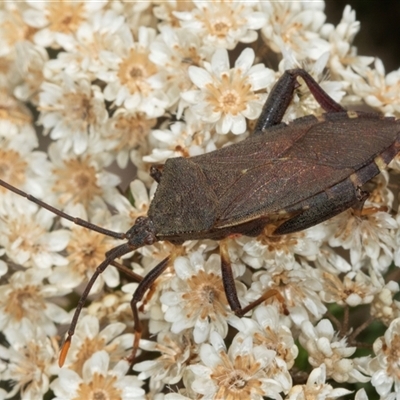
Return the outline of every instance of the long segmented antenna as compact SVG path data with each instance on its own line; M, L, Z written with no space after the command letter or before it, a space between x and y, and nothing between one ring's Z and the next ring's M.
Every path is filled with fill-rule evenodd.
M75 330L80 314L88 296L93 285L100 274L116 259L132 251L133 250L127 242L123 244L118 246L109 251L106 258L96 269L86 286L79 300L78 304L76 308L69 328L67 333L67 337L64 342L61 349L59 357L59 366L62 367L65 361L69 348L70 348L72 336L74 335Z
M106 229L94 224L77 217L74 217L46 203L27 193L23 191L0 179L0 185L9 190L23 197L56 215L68 220L79 226L81 226L105 235L118 239L126 239L126 234L124 233L116 232Z

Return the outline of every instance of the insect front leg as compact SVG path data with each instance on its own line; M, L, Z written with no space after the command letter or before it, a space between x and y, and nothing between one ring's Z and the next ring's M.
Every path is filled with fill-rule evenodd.
M238 298L234 279L226 240L222 240L220 243L221 265L222 278L226 297L231 309L237 316L241 317L261 303L272 297L276 297L279 301L283 309L283 314L288 315L289 313L285 304L285 300L279 290L275 289L271 289L267 291L258 299L243 308L242 307Z
M300 85L297 80L298 76L302 78L317 101L326 112L342 112L347 110L332 99L312 77L312 76L302 69L292 69L286 71L275 84L270 93L264 106L255 128L254 134L263 134L266 129L281 122L284 115L293 97L294 90Z
M168 257L163 260L147 274L139 284L134 293L131 302L131 307L133 315L134 323L134 339L133 348L131 354L126 358L132 365L135 359L142 333L142 327L141 322L139 317L138 304L143 298L147 290L151 288L151 287L159 276L164 272L169 265L170 257Z

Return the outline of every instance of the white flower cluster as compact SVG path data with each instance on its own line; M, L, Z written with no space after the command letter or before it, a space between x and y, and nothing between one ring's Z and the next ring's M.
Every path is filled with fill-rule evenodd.
M0 187L0 398L111 399L284 399L288 400L349 398L368 400L368 395L391 400L400 400L400 304L398 300L400 271L399 154L386 171L367 184L370 195L361 211L350 209L328 221L301 232L274 237L274 226L267 226L259 237L231 237L221 244L231 259L238 300L243 308L254 302L258 304L241 319L230 310L221 277L221 258L217 241L186 241L181 247L163 241L143 248L108 267L93 284L91 304L83 308L64 366L57 366L60 341L84 287L109 250L121 242L77 226ZM126 232L138 217L146 215L155 188L150 177L150 165L164 163L167 158L197 156L239 141L250 135L272 86L287 68L305 68L334 100L346 106L365 104L387 116L400 117L400 69L386 74L381 60L358 55L352 42L360 27L353 10L347 5L337 27L325 22L324 1L231 0L153 1L101 0L51 1L20 0L0 3L0 178L67 213L113 231ZM139 355L131 369L124 357L130 355L135 337L130 301L139 281L166 256L171 256L167 269L145 295L139 306L142 330ZM283 121L323 112L313 97L300 85ZM126 192L122 182L133 181ZM366 388L357 391L359 382Z

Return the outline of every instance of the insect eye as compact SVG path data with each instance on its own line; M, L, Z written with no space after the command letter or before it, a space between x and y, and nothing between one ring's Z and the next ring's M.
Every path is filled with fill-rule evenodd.
M147 235L144 241L146 245L150 245L156 242L157 240L154 235L150 234L148 235Z

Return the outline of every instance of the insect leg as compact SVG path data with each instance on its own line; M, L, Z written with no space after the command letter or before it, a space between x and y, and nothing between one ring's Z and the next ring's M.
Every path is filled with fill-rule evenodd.
M131 307L133 315L134 323L134 340L133 347L132 351L130 355L127 359L131 364L134 362L139 345L140 337L141 339L142 329L137 304L142 300L146 291L151 288L155 281L165 270L169 266L170 257L168 257L163 260L147 274L139 284L134 293L131 302Z
M289 313L286 307L284 298L280 292L276 289L271 289L265 292L260 298L249 304L246 307L242 308L238 298L234 280L232 272L230 259L226 242L223 239L220 243L221 263L222 278L226 296L231 309L237 316L241 317L258 305L260 304L269 298L276 297L282 305L285 316Z
M58 216L70 221L77 225L81 226L114 238L121 239L125 239L127 234L112 231L101 227L79 218L71 216L56 208L46 203L23 191L0 179L0 185L13 192L23 197Z
M133 272L133 271L122 264L118 262L114 261L113 261L109 264L115 267L121 272L128 276L136 282L140 283L143 279L141 276Z
M254 134L262 134L265 129L281 122L283 116L292 100L294 91L300 85L297 80L298 76L302 78L317 101L326 112L336 112L347 111L343 107L332 99L312 77L312 76L302 69L293 69L291 70L287 70L276 83L272 89L263 107L262 111L255 128Z

